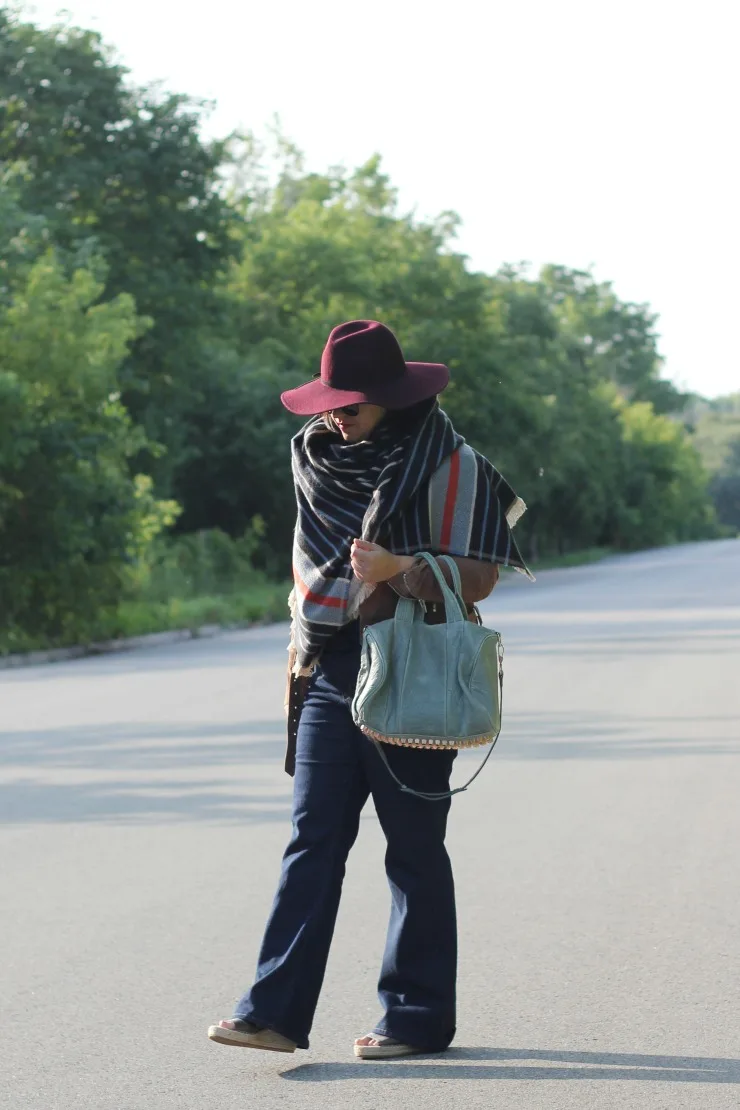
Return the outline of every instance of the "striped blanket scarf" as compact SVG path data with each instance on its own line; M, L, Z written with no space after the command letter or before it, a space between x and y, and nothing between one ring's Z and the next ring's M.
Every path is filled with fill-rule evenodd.
M412 555L422 551L482 559L528 572L510 531L526 507L491 463L466 444L435 400L420 408L418 419L400 435L392 420L381 423L368 441L347 445L319 416L310 420L292 441L292 463L298 511L293 553L294 589L290 597L293 619L291 644L295 650L294 674L309 674L328 638L357 615L359 605L373 589L355 580L350 565L350 548L355 537L378 543L398 555Z

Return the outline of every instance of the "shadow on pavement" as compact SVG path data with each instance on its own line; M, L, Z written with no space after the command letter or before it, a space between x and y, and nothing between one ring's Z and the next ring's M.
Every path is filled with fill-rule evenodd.
M419 1062L404 1061L384 1062L380 1061L304 1064L280 1073L283 1079L301 1082L323 1082L341 1080L373 1079L398 1080L402 1079L459 1080L567 1080L607 1080L727 1084L740 1083L740 1059L693 1057L524 1049L471 1048L452 1049L435 1057L419 1058ZM512 1061L543 1061L541 1065L512 1063Z
M203 820L227 823L253 821L286 820L290 814L291 781L285 776L282 791L253 791L268 765L282 766L285 738L284 719L243 722L133 722L0 732L0 768L7 769L6 781L0 784L0 823L120 821L142 823ZM647 719L617 715L549 712L508 715L496 756L497 760L618 760L688 755L740 755L740 740L734 719L726 716L658 717ZM478 759L478 753L465 753L463 760Z
M284 776L284 791L254 792L253 787L265 777L259 769L269 764L282 767L285 745L285 720L210 723L196 722L134 722L52 728L30 731L0 732L0 767L5 781L0 781L0 823L104 822L149 823L202 820L222 822L285 820L290 816L291 780Z
M583 634L583 629L567 633L567 649L562 648L564 640L556 637L547 629L535 636L525 636L521 631L505 636L505 642L516 654L531 656L552 656L553 649L566 656L570 664L580 665L595 654L599 662L625 660L639 655L667 657L672 656L684 657L690 652L703 656L721 655L740 649L740 633L725 627L715 630L697 627L688 629L682 626L679 635L671 635L642 633L638 636L631 632L623 634Z
M211 637L196 637L165 645L121 647L113 652L94 652L77 659L0 670L0 683L41 683L62 678L82 679L108 675L145 674L170 671L207 670L232 667L245 668L255 663L285 666L290 626L280 623Z
M566 712L505 713L504 725L495 758L513 760L554 759L628 759L688 755L727 755L740 754L740 735L735 717L718 715L633 717L606 713Z
M260 762L281 759L285 748L286 725L283 719L236 722L197 722L137 721L113 724L71 725L33 730L0 731L0 764L29 766L36 763L57 767L115 768L134 767L138 770Z
M157 781L150 784L135 780L61 784L21 779L0 786L0 824L88 822L109 822L139 824L190 822L198 820L241 824L251 821L287 821L290 815L290 791L274 794L234 791L234 784L229 779L208 781Z

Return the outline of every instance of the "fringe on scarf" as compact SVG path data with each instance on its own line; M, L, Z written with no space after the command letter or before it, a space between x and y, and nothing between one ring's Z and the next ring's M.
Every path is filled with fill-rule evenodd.
M509 526L512 530L527 510L527 506L523 499L517 496L510 506L506 513L506 519Z
M297 658L297 654L295 650L296 611L297 605L295 588L293 588L289 595L288 602L291 619L290 638L287 650L290 656L292 652L295 660L291 669L291 673L295 678L304 677L310 677L315 669L318 662L318 657L314 657L307 666L301 666Z

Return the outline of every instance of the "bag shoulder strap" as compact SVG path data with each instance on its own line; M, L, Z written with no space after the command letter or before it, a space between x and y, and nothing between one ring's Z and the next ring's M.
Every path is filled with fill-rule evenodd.
M425 792L415 790L403 783L397 776L391 767L383 747L383 743L373 739L372 740L387 770L402 792L426 801L432 802L447 799L467 790L484 768L493 751L499 738L503 719L503 645L501 645L501 653L499 657L499 670L498 674L499 688L499 727L489 747L487 754L473 775L464 785L445 792Z

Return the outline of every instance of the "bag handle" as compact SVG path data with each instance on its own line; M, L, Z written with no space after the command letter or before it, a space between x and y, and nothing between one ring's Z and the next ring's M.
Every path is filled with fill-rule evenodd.
M459 569L453 560L448 556L441 556L445 563L450 569L454 588L450 589L435 557L428 552L424 551L419 553L415 556L425 561L432 571L441 591L445 605L446 620L449 624L468 619L467 607L462 597L462 587Z
M453 558L447 555L443 555L439 557L448 567L452 576L454 592L463 613L464 619L469 620L468 607L463 597L461 577L459 567Z
M449 567L453 583L453 590L449 587L436 559L429 552L419 552L416 557L426 562L430 568L439 586L443 598L447 623L458 623L461 619L468 620L469 616L466 604L462 596L462 584L459 569L453 559L445 555L439 557ZM410 623L415 620L423 619L424 608L417 599L399 598L396 608L395 619L402 623Z
M499 643L499 670L498 674L499 686L499 727L485 757L473 775L464 785L445 792L426 792L414 790L403 783L397 776L391 767L384 750L382 742L372 740L386 768L391 776L403 793L409 794L422 800L433 802L450 798L457 794L466 791L482 771L491 755L500 735L503 717L503 645Z
M457 596L462 600L462 583L459 568L453 558L448 555L441 555L439 558L449 567L453 582L452 588Z
M441 591L445 607L445 618L447 623L457 623L468 618L467 607L461 596L461 582L458 567L448 556L441 556L450 568L456 591L451 590L436 559L429 552L419 552L415 557L426 562L430 568ZM397 602L394 619L399 623L411 623L416 620L424 620L425 605L418 599L401 597Z

